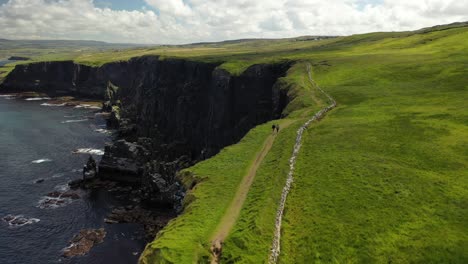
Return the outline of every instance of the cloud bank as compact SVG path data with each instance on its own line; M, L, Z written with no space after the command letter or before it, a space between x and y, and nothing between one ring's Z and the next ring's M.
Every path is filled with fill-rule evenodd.
M147 7L132 11L113 10L106 7L99 7L91 0L11 0L0 6L0 38L23 39L90 39L110 42L172 44L244 38L271 38L290 37L302 35L345 35L377 31L394 31L411 30L434 25L468 20L468 1L450 0L275 0L145 0Z

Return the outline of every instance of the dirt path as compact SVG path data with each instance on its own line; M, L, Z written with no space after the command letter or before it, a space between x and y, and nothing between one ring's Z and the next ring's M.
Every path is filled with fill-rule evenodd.
M236 222L251 186L256 175L257 170L271 148L278 133L272 133L265 141L261 151L256 155L255 160L242 180L232 201L226 212L217 227L215 234L211 237L212 244L211 248L212 258L211 263L215 264L219 263L220 258L222 251L222 244L228 235ZM280 122L279 123L281 129L279 133L285 128L292 124L295 120L285 120Z

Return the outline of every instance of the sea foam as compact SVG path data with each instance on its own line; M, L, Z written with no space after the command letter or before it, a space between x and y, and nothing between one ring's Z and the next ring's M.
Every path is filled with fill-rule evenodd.
M66 105L65 103L57 104L46 103L42 103L41 106L57 107L65 106Z
M40 219L34 218L27 218L22 215L12 215L10 214L6 216L1 219L9 224L9 226L16 227L20 227L25 225L32 224L36 223L40 221Z
M84 122L89 120L87 119L79 119L77 120L68 120L60 122L63 124L70 123Z
M40 159L32 161L32 163L37 164L48 162L50 162L53 160L49 159L45 158L47 159Z
M72 152L75 154L88 154L97 155L101 156L104 155L104 151L100 149L84 148L79 148Z
M33 98L27 98L24 100L29 101L38 101L45 100L49 100L52 98L48 97L35 97Z
M86 104L81 104L76 106L73 108L78 108L93 109L100 109L102 108L98 106L94 106Z

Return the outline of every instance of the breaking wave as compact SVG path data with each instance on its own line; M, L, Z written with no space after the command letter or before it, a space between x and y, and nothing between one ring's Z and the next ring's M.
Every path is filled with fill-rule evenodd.
M104 155L104 150L99 149L85 148L79 148L72 152L75 154L88 154L97 155L101 156Z
M49 100L52 98L48 97L35 97L33 98L27 98L24 100L29 101L38 101L45 100Z
M90 105L86 104L81 104L76 106L73 108L78 108L93 109L101 109L101 107L97 106Z
M53 160L49 159L45 158L47 159L40 159L32 161L32 163L37 164L48 162L50 162Z
M59 104L46 103L42 103L41 106L57 107L65 106L67 104L63 103Z
M15 216L10 214L6 216L1 219L9 224L9 226L16 227L20 227L25 225L32 224L36 223L40 221L40 219L34 218L27 218L22 215L17 215Z
M114 133L110 130L99 128L101 129L96 129L93 131L103 134L110 134Z
M70 123L84 122L89 120L87 119L79 119L77 120L68 120L60 122L63 124Z

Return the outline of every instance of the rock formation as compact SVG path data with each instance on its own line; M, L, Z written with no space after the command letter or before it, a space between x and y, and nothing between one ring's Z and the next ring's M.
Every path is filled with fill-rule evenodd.
M251 66L237 77L220 68L218 64L197 62L180 59L163 59L153 56L145 56L122 62L109 63L99 67L84 66L71 61L34 63L25 65L19 65L9 74L0 88L0 92L18 92L31 91L44 93L52 97L65 95L103 100L103 109L111 112L108 125L119 130L115 141L106 147L104 156L98 166L100 178L108 179L142 186L145 201L166 205L177 204L181 197L181 187L173 177L177 171L212 156L224 147L237 142L254 126L279 117L289 101L287 90L278 85L277 80L285 75L290 63Z

